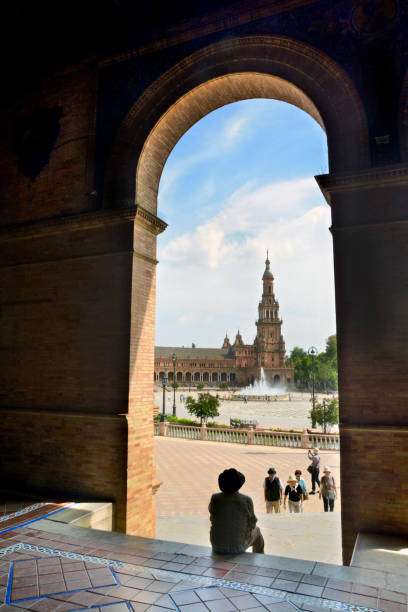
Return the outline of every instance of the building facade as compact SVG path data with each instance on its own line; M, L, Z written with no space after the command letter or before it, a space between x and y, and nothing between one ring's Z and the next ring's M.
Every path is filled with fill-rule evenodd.
M233 345L226 334L221 349L209 348L155 347L155 359L154 380L159 383L166 374L171 383L175 378L177 383L187 385L202 383L214 386L225 383L235 386L247 385L260 378L262 368L267 381L274 386L292 387L294 380L293 368L286 365L285 343L281 331L282 321L279 315L279 304L274 295L274 278L270 268L270 262L267 255L264 273L262 279L263 287L262 296L258 306L257 332L253 344L245 344L238 329Z

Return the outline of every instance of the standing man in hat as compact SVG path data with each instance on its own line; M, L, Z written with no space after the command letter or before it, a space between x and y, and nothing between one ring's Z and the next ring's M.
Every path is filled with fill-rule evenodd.
M312 462L308 468L308 471L310 471L312 480L312 491L310 491L310 494L313 495L315 494L316 484L320 489L320 482L319 478L320 468L320 456L318 448L313 448L312 451L308 450L308 457Z
M211 526L210 539L214 553L222 554L235 553L241 553L251 546L254 553L264 553L264 540L260 530L256 525L257 519L254 513L253 502L251 498L238 492L245 481L245 476L234 468L230 468L219 475L218 482L221 493L216 493L212 495L209 506Z
M274 510L276 513L280 513L282 503L283 493L283 486L281 481L276 474L276 469L272 467L268 469L268 476L264 480L263 486L264 490L264 496L266 504L266 513L273 513Z

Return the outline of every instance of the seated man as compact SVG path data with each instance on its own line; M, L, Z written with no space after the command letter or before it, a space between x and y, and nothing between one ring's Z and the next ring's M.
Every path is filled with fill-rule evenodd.
M248 547L252 546L252 552L264 553L264 540L260 530L256 525L257 519L254 513L253 502L251 498L238 492L245 481L245 476L232 467L220 474L218 478L219 489L223 492L213 494L209 506L210 518L211 522L210 539L214 553L243 553Z

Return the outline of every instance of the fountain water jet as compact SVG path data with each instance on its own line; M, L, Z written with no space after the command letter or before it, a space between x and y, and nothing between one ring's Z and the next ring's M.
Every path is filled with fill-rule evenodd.
M255 381L251 384L242 389L238 393L239 395L252 396L266 396L283 395L286 393L286 389L280 385L274 386L267 382L265 375L264 370L265 369L261 368L260 378Z

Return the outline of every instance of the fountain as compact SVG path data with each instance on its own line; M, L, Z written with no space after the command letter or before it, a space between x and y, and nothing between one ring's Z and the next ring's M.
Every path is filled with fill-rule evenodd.
M259 397L283 395L286 393L286 389L280 385L274 386L267 382L265 375L264 370L265 369L261 368L260 378L255 381L251 384L243 388L238 391L238 395L252 397L254 396Z

